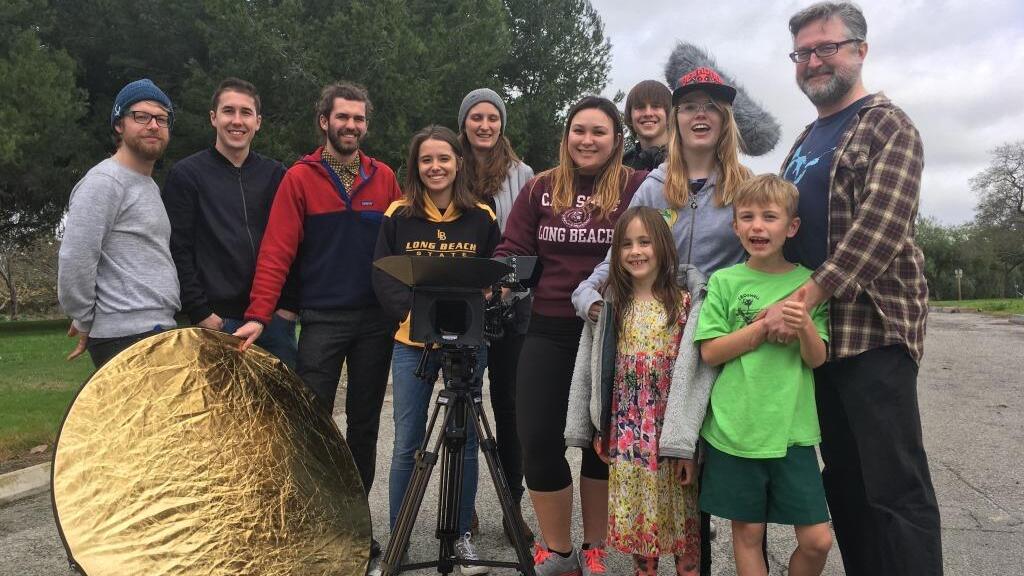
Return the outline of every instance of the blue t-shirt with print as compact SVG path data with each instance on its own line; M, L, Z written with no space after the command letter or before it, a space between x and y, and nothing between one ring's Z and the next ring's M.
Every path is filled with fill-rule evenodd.
M850 121L868 99L870 95L855 102L838 113L816 120L807 135L794 152L783 174L784 178L797 186L799 193L798 215L801 219L801 225L795 237L786 241L784 253L787 260L815 270L826 260L828 251L828 210L831 167L834 153Z

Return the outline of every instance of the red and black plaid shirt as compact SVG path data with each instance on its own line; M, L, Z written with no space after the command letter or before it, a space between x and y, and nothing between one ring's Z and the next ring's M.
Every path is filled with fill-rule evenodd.
M814 280L833 295L830 301L830 360L854 356L868 350L892 344L904 345L918 364L923 354L928 294L922 253L914 241L923 165L923 149L919 133L907 115L880 92L867 101L842 137L834 155L830 171L829 218L829 257L813 274ZM808 127L793 146L794 151L807 135ZM783 170L790 162L792 150L783 163Z

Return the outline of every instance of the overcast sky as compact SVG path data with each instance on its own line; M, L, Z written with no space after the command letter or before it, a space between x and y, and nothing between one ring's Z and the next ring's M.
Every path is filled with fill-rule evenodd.
M1001 143L1024 139L1024 3L1020 0L990 0L904 1L864 0L859 3L867 19L869 51L863 70L866 89L884 92L912 118L923 137L926 158L920 212L950 225L971 220L977 197L969 190L968 179L988 164L988 151ZM603 20L612 44L612 73L605 94L611 97L618 90L627 91L644 78L665 81L664 65L676 42L682 40L704 48L714 56L721 68L744 86L750 96L772 113L782 124L781 141L769 155L742 160L756 172L776 172L793 141L805 125L815 119L815 110L795 84L794 66L787 57L793 46L787 25L790 16L811 1L763 1L727 0L696 2L688 0L645 0L637 3L618 0L591 0Z

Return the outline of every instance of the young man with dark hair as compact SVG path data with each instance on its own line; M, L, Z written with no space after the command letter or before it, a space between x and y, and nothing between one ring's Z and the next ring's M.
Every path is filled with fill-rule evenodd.
M344 82L325 87L316 109L318 125L324 136L323 145L295 163L285 175L271 209L270 219L260 252L249 306L243 318L248 321L234 333L243 339L243 350L253 343L269 323L289 271L297 263L299 272L299 303L302 329L298 345L298 373L328 414L332 413L343 363L347 366L346 437L367 494L373 484L380 415L386 388L397 322L382 311L371 283L372 259L381 222L388 207L402 196L393 169L359 150L366 135L372 106L364 87Z
M239 327L248 304L259 250L274 197L286 170L281 163L252 151L252 143L262 123L259 95L252 83L229 77L215 91L209 118L215 132L215 144L178 162L171 169L164 186L163 199L172 226L171 249L181 286L182 308L193 324L201 327L232 332ZM295 323L297 306L292 290L288 290L257 343L294 369L296 360Z
M169 98L151 80L143 79L128 84L117 94L111 115L111 124L117 149L113 156L91 168L72 190L63 238L59 251L58 296L61 307L73 321L67 335L78 338L78 343L67 359L73 359L87 350L97 369L130 345L157 331L175 327L174 314L180 307L178 282L169 248L171 228L156 184L151 177L155 162L161 157L168 143L173 119L173 107Z
M790 21L797 84L817 109L818 118L801 134L783 165L782 174L799 188L800 232L786 245L788 257L815 271L802 288L809 309L827 300L830 308L830 339L827 362L815 370L816 398L822 433L821 449L824 485L846 574L935 576L943 573L939 512L923 442L917 395L918 368L923 352L928 294L922 253L913 239L924 159L920 136L909 117L881 93L867 93L860 72L868 52L866 20L858 7L850 3L819 2L795 14ZM779 306L766 315L769 342L791 339L792 331L786 329Z
M656 80L644 80L633 87L626 98L624 120L632 137L632 145L624 152L623 163L635 169L650 171L655 169L665 160L669 138L669 114L672 107L672 94L666 85Z

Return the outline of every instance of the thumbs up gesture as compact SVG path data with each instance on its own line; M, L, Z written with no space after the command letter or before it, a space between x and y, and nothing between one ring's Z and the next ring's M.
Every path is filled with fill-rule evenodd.
M811 321L810 316L806 308L806 288L801 287L792 294L783 304L783 318L786 326L798 332L802 331Z

